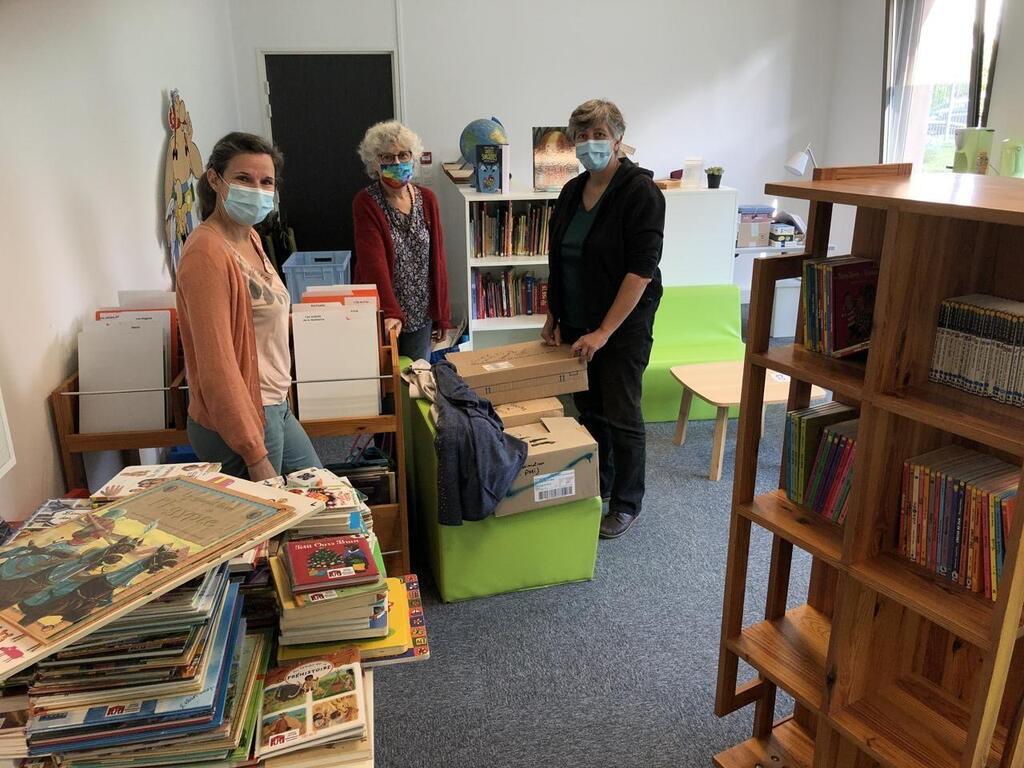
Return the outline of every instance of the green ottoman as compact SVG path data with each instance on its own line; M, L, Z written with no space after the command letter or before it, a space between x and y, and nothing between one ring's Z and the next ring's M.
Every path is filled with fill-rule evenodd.
M434 576L442 599L449 602L590 579L594 574L602 503L597 497L498 518L490 517L481 521L467 521L458 527L438 524L437 461L434 447L435 429L430 413L430 402L416 399L410 408L414 449L416 512L421 533L426 538Z

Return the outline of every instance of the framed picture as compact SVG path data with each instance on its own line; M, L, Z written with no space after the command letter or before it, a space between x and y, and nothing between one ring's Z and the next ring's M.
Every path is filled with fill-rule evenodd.
M0 477L3 477L16 463L11 434L5 411L2 392L0 392Z

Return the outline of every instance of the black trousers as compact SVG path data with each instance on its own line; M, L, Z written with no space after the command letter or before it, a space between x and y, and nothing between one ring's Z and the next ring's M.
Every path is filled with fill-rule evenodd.
M598 443L601 495L609 500L609 511L636 515L640 513L645 491L646 435L641 406L642 376L648 364L653 340L653 319L660 301L652 300L639 305L588 365L589 390L573 395L581 421ZM560 329L563 342L573 343L588 331L562 325Z

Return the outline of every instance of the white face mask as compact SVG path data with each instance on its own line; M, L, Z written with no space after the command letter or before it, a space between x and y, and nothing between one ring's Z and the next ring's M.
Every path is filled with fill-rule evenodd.
M236 184L228 184L228 194L222 201L225 211L232 220L241 225L254 226L264 220L275 207L274 193L260 189Z

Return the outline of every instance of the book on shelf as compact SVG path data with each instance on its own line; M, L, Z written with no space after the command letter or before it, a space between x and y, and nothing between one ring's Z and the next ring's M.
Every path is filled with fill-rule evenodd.
M825 428L843 421L847 421L856 416L856 409L838 402L832 401L788 413L784 433L784 455L786 463L785 490L789 499L798 504L805 504L805 493L814 468L822 433Z
M475 174L477 191L484 193L501 193L502 163L502 145L482 144L476 146L476 170Z
M538 278L531 272L522 273L510 268L496 274L480 270L472 271L472 313L474 319L539 315L547 314L547 300L548 280Z
M579 174L580 165L575 153L575 147L568 134L567 127L533 127L533 183L535 191L559 192L567 182Z
M852 256L842 256L807 260L803 265L804 344L809 350L835 357L847 356L869 348L879 270L878 261Z
M940 306L929 378L935 382L1018 407L1024 406L1024 303L990 295L973 294L945 299Z
M996 457L957 445L950 445L907 459L903 466L898 551L908 559L948 580L994 601L998 596L998 585L1017 498L1021 469Z
M527 204L514 204L510 201L494 202L474 202L470 204L470 233L472 245L471 257L525 257L544 256L548 253L550 220L553 209L553 201L532 201Z
M852 482L858 423L858 418L827 425L823 430L804 494L804 505L820 516L841 524L845 521Z

